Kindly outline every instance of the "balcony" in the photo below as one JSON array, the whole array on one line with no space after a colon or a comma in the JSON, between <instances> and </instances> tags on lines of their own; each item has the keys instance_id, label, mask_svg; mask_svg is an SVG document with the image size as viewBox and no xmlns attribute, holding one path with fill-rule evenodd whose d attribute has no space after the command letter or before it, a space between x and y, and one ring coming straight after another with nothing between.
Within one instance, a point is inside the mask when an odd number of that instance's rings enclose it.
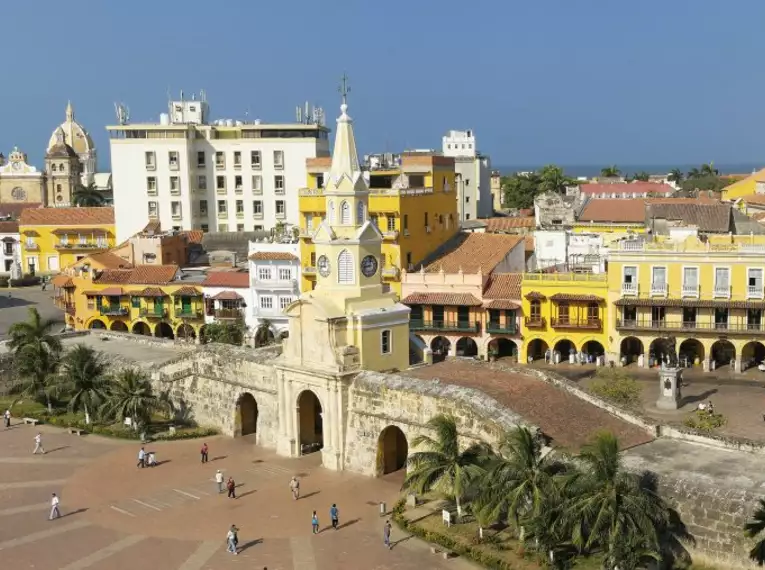
<instances>
[{"instance_id":1,"label":"balcony","mask_svg":"<svg viewBox=\"0 0 765 570\"><path fill-rule=\"evenodd\" d=\"M255 278L251 280L253 288L264 289L289 289L291 290L297 288L297 279L289 278L291 279L269 279L267 280Z\"/></svg>"},{"instance_id":2,"label":"balcony","mask_svg":"<svg viewBox=\"0 0 765 570\"><path fill-rule=\"evenodd\" d=\"M75 302L67 301L65 297L54 297L54 305L62 310L66 313L70 315L75 315Z\"/></svg>"},{"instance_id":3,"label":"balcony","mask_svg":"<svg viewBox=\"0 0 765 570\"><path fill-rule=\"evenodd\" d=\"M747 299L763 299L763 288L760 284L760 286L747 286Z\"/></svg>"},{"instance_id":4,"label":"balcony","mask_svg":"<svg viewBox=\"0 0 765 570\"><path fill-rule=\"evenodd\" d=\"M622 296L638 296L638 283L622 283Z\"/></svg>"},{"instance_id":5,"label":"balcony","mask_svg":"<svg viewBox=\"0 0 765 570\"><path fill-rule=\"evenodd\" d=\"M179 196L181 195L181 191L180 187L171 188L170 191L170 195L175 196Z\"/></svg>"},{"instance_id":6,"label":"balcony","mask_svg":"<svg viewBox=\"0 0 765 570\"><path fill-rule=\"evenodd\" d=\"M598 317L589 317L577 319L577 318L562 317L552 318L552 328L567 328L590 329L596 330L602 328L602 320Z\"/></svg>"},{"instance_id":7,"label":"balcony","mask_svg":"<svg viewBox=\"0 0 765 570\"><path fill-rule=\"evenodd\" d=\"M151 197L155 197L158 196L158 190L155 188L148 188L147 191L147 195Z\"/></svg>"},{"instance_id":8,"label":"balcony","mask_svg":"<svg viewBox=\"0 0 765 570\"><path fill-rule=\"evenodd\" d=\"M243 317L243 310L240 308L222 308L220 309L215 309L213 313L214 317L217 319L225 320L230 319L238 319Z\"/></svg>"},{"instance_id":9,"label":"balcony","mask_svg":"<svg viewBox=\"0 0 765 570\"><path fill-rule=\"evenodd\" d=\"M713 293L714 298L722 298L729 299L731 295L731 286L715 286Z\"/></svg>"},{"instance_id":10,"label":"balcony","mask_svg":"<svg viewBox=\"0 0 765 570\"><path fill-rule=\"evenodd\" d=\"M286 212L279 212L277 211L275 215L276 219L286 219Z\"/></svg>"},{"instance_id":11,"label":"balcony","mask_svg":"<svg viewBox=\"0 0 765 570\"><path fill-rule=\"evenodd\" d=\"M525 317L524 321L526 328L532 328L530 329L541 328L545 328L546 324L546 318L539 316L531 316L529 317Z\"/></svg>"},{"instance_id":12,"label":"balcony","mask_svg":"<svg viewBox=\"0 0 765 570\"><path fill-rule=\"evenodd\" d=\"M129 307L125 306L100 306L99 312L101 316L127 316L129 313Z\"/></svg>"},{"instance_id":13,"label":"balcony","mask_svg":"<svg viewBox=\"0 0 765 570\"><path fill-rule=\"evenodd\" d=\"M733 322L706 322L692 321L654 320L649 319L634 319L630 320L616 319L616 330L633 331L645 331L664 332L679 331L688 333L697 332L711 332L715 334L765 335L765 322L755 323Z\"/></svg>"},{"instance_id":14,"label":"balcony","mask_svg":"<svg viewBox=\"0 0 765 570\"><path fill-rule=\"evenodd\" d=\"M656 282L658 283L652 283L651 288L651 296L667 296L668 287L666 283Z\"/></svg>"},{"instance_id":15,"label":"balcony","mask_svg":"<svg viewBox=\"0 0 765 570\"><path fill-rule=\"evenodd\" d=\"M24 245L24 249L27 251L40 251L40 248L39 244L30 242L26 242Z\"/></svg>"},{"instance_id":16,"label":"balcony","mask_svg":"<svg viewBox=\"0 0 765 570\"><path fill-rule=\"evenodd\" d=\"M150 309L146 307L139 308L139 316L146 318L156 318L161 319L167 317L167 309L163 307L157 307Z\"/></svg>"},{"instance_id":17,"label":"balcony","mask_svg":"<svg viewBox=\"0 0 765 570\"><path fill-rule=\"evenodd\" d=\"M398 267L393 266L389 266L383 268L381 272L383 278L392 279L398 279L400 271Z\"/></svg>"},{"instance_id":18,"label":"balcony","mask_svg":"<svg viewBox=\"0 0 765 570\"><path fill-rule=\"evenodd\" d=\"M55 250L63 251L90 250L108 249L108 245L103 242L77 242L75 243L59 243L54 245Z\"/></svg>"},{"instance_id":19,"label":"balcony","mask_svg":"<svg viewBox=\"0 0 765 570\"><path fill-rule=\"evenodd\" d=\"M517 327L515 322L507 323L503 325L497 322L489 322L486 327L486 331L490 334L504 334L513 335L517 333Z\"/></svg>"},{"instance_id":20,"label":"balcony","mask_svg":"<svg viewBox=\"0 0 765 570\"><path fill-rule=\"evenodd\" d=\"M317 272L317 270L315 266L303 266L302 271L303 275L310 276L315 276Z\"/></svg>"},{"instance_id":21,"label":"balcony","mask_svg":"<svg viewBox=\"0 0 765 570\"><path fill-rule=\"evenodd\" d=\"M225 162L223 161L216 161L215 166L216 170L224 170L225 168Z\"/></svg>"},{"instance_id":22,"label":"balcony","mask_svg":"<svg viewBox=\"0 0 765 570\"><path fill-rule=\"evenodd\" d=\"M410 329L414 331L430 331L453 332L460 332L479 333L481 329L480 323L471 323L467 321L454 321L434 320L410 319Z\"/></svg>"},{"instance_id":23,"label":"balcony","mask_svg":"<svg viewBox=\"0 0 765 570\"><path fill-rule=\"evenodd\" d=\"M182 319L202 319L204 316L203 311L199 309L187 307L176 307L174 310L174 317Z\"/></svg>"},{"instance_id":24,"label":"balcony","mask_svg":"<svg viewBox=\"0 0 765 570\"><path fill-rule=\"evenodd\" d=\"M217 187L216 190L216 194L219 195L225 195L227 194L227 190L226 187Z\"/></svg>"},{"instance_id":25,"label":"balcony","mask_svg":"<svg viewBox=\"0 0 765 570\"><path fill-rule=\"evenodd\" d=\"M383 239L386 241L394 241L399 238L399 233L396 229L392 231L388 231L382 232L383 234Z\"/></svg>"},{"instance_id":26,"label":"balcony","mask_svg":"<svg viewBox=\"0 0 765 570\"><path fill-rule=\"evenodd\" d=\"M697 298L699 297L699 285L687 285L683 284L681 292L682 297L684 298L688 297Z\"/></svg>"}]
</instances>

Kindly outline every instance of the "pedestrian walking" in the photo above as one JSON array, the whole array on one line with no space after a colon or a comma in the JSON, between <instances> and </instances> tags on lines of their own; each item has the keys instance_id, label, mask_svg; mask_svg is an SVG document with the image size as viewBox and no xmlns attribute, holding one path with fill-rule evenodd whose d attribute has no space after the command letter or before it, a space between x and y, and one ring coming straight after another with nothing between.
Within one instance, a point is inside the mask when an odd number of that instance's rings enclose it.
<instances>
[{"instance_id":1,"label":"pedestrian walking","mask_svg":"<svg viewBox=\"0 0 765 570\"><path fill-rule=\"evenodd\" d=\"M53 520L55 518L59 518L60 516L59 504L60 502L58 497L56 493L52 493L51 505L51 509L49 517L49 520Z\"/></svg>"},{"instance_id":2,"label":"pedestrian walking","mask_svg":"<svg viewBox=\"0 0 765 570\"><path fill-rule=\"evenodd\" d=\"M208 462L208 444L204 443L201 449L201 462L204 463Z\"/></svg>"},{"instance_id":3,"label":"pedestrian walking","mask_svg":"<svg viewBox=\"0 0 765 570\"><path fill-rule=\"evenodd\" d=\"M8 428L10 427L11 414L9 409L6 409L5 413L4 414L4 419L5 427Z\"/></svg>"},{"instance_id":4,"label":"pedestrian walking","mask_svg":"<svg viewBox=\"0 0 765 570\"><path fill-rule=\"evenodd\" d=\"M43 447L41 433L38 432L35 437L34 439L35 443L35 447L33 453L33 454L37 454L39 450L42 454L46 453Z\"/></svg>"},{"instance_id":5,"label":"pedestrian walking","mask_svg":"<svg viewBox=\"0 0 765 570\"><path fill-rule=\"evenodd\" d=\"M138 453L138 460L137 467L144 468L146 465L146 453L144 447L141 447L141 448Z\"/></svg>"},{"instance_id":6,"label":"pedestrian walking","mask_svg":"<svg viewBox=\"0 0 765 570\"><path fill-rule=\"evenodd\" d=\"M332 527L336 530L338 529L338 510L335 503L334 503L330 509L330 515Z\"/></svg>"},{"instance_id":7,"label":"pedestrian walking","mask_svg":"<svg viewBox=\"0 0 765 570\"><path fill-rule=\"evenodd\" d=\"M299 481L296 476L293 476L290 482L290 487L292 494L293 500L298 500L300 491L300 485Z\"/></svg>"},{"instance_id":8,"label":"pedestrian walking","mask_svg":"<svg viewBox=\"0 0 765 570\"><path fill-rule=\"evenodd\" d=\"M239 554L238 553L238 528L232 524L227 534L227 551L235 555Z\"/></svg>"},{"instance_id":9,"label":"pedestrian walking","mask_svg":"<svg viewBox=\"0 0 765 570\"><path fill-rule=\"evenodd\" d=\"M391 532L391 525L389 520L386 520L383 530L384 545L390 550L392 548L390 540Z\"/></svg>"},{"instance_id":10,"label":"pedestrian walking","mask_svg":"<svg viewBox=\"0 0 765 570\"><path fill-rule=\"evenodd\" d=\"M222 473L221 470L217 470L216 474L215 475L215 482L217 483L218 493L223 493L224 483L224 478Z\"/></svg>"},{"instance_id":11,"label":"pedestrian walking","mask_svg":"<svg viewBox=\"0 0 765 570\"><path fill-rule=\"evenodd\" d=\"M232 477L229 477L226 486L227 486L228 494L228 498L232 498L236 499L235 491L236 487L235 481L234 481Z\"/></svg>"},{"instance_id":12,"label":"pedestrian walking","mask_svg":"<svg viewBox=\"0 0 765 570\"><path fill-rule=\"evenodd\" d=\"M318 534L319 532L319 521L318 516L316 511L313 511L312 516L312 533L314 534Z\"/></svg>"}]
</instances>

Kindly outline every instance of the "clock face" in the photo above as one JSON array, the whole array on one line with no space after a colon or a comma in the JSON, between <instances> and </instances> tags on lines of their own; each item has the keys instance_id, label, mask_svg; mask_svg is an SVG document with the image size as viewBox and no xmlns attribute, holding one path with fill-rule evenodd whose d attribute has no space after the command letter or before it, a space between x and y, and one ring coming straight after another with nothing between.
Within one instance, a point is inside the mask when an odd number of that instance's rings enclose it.
<instances>
[{"instance_id":1,"label":"clock face","mask_svg":"<svg viewBox=\"0 0 765 570\"><path fill-rule=\"evenodd\" d=\"M16 161L11 163L11 168L15 171L17 171L21 170L22 166L21 162Z\"/></svg>"},{"instance_id":2,"label":"clock face","mask_svg":"<svg viewBox=\"0 0 765 570\"><path fill-rule=\"evenodd\" d=\"M377 259L372 255L367 255L362 259L361 264L361 270L363 275L368 278L376 274L378 266Z\"/></svg>"},{"instance_id":3,"label":"clock face","mask_svg":"<svg viewBox=\"0 0 765 570\"><path fill-rule=\"evenodd\" d=\"M22 201L26 199L26 192L20 187L16 187L12 189L11 194L12 198L16 200Z\"/></svg>"},{"instance_id":4,"label":"clock face","mask_svg":"<svg viewBox=\"0 0 765 570\"><path fill-rule=\"evenodd\" d=\"M330 272L330 264L329 259L323 255L319 257L317 264L319 273L323 277L329 276Z\"/></svg>"}]
</instances>

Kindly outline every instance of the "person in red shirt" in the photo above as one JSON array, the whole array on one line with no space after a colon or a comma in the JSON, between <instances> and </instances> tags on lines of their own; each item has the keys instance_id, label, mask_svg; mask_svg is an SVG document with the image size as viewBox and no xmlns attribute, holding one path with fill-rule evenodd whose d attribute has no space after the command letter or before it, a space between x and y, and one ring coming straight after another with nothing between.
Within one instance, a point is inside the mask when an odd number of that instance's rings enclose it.
<instances>
[{"instance_id":1,"label":"person in red shirt","mask_svg":"<svg viewBox=\"0 0 765 570\"><path fill-rule=\"evenodd\" d=\"M227 482L228 498L232 498L236 499L235 490L236 486L235 482L232 477L229 477L228 481Z\"/></svg>"},{"instance_id":2,"label":"person in red shirt","mask_svg":"<svg viewBox=\"0 0 765 570\"><path fill-rule=\"evenodd\" d=\"M206 443L204 443L201 449L201 462L204 463L208 462L208 447Z\"/></svg>"}]
</instances>

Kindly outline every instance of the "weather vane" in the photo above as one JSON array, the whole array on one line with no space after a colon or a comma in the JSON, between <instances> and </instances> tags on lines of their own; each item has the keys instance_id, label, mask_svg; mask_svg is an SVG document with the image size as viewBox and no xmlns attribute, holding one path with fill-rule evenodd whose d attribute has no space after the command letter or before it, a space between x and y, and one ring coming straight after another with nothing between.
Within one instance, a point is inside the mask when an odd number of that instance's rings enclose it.
<instances>
[{"instance_id":1,"label":"weather vane","mask_svg":"<svg viewBox=\"0 0 765 570\"><path fill-rule=\"evenodd\" d=\"M347 99L347 94L352 90L348 84L348 76L344 73L341 79L341 83L338 90L342 97L344 105Z\"/></svg>"}]
</instances>

